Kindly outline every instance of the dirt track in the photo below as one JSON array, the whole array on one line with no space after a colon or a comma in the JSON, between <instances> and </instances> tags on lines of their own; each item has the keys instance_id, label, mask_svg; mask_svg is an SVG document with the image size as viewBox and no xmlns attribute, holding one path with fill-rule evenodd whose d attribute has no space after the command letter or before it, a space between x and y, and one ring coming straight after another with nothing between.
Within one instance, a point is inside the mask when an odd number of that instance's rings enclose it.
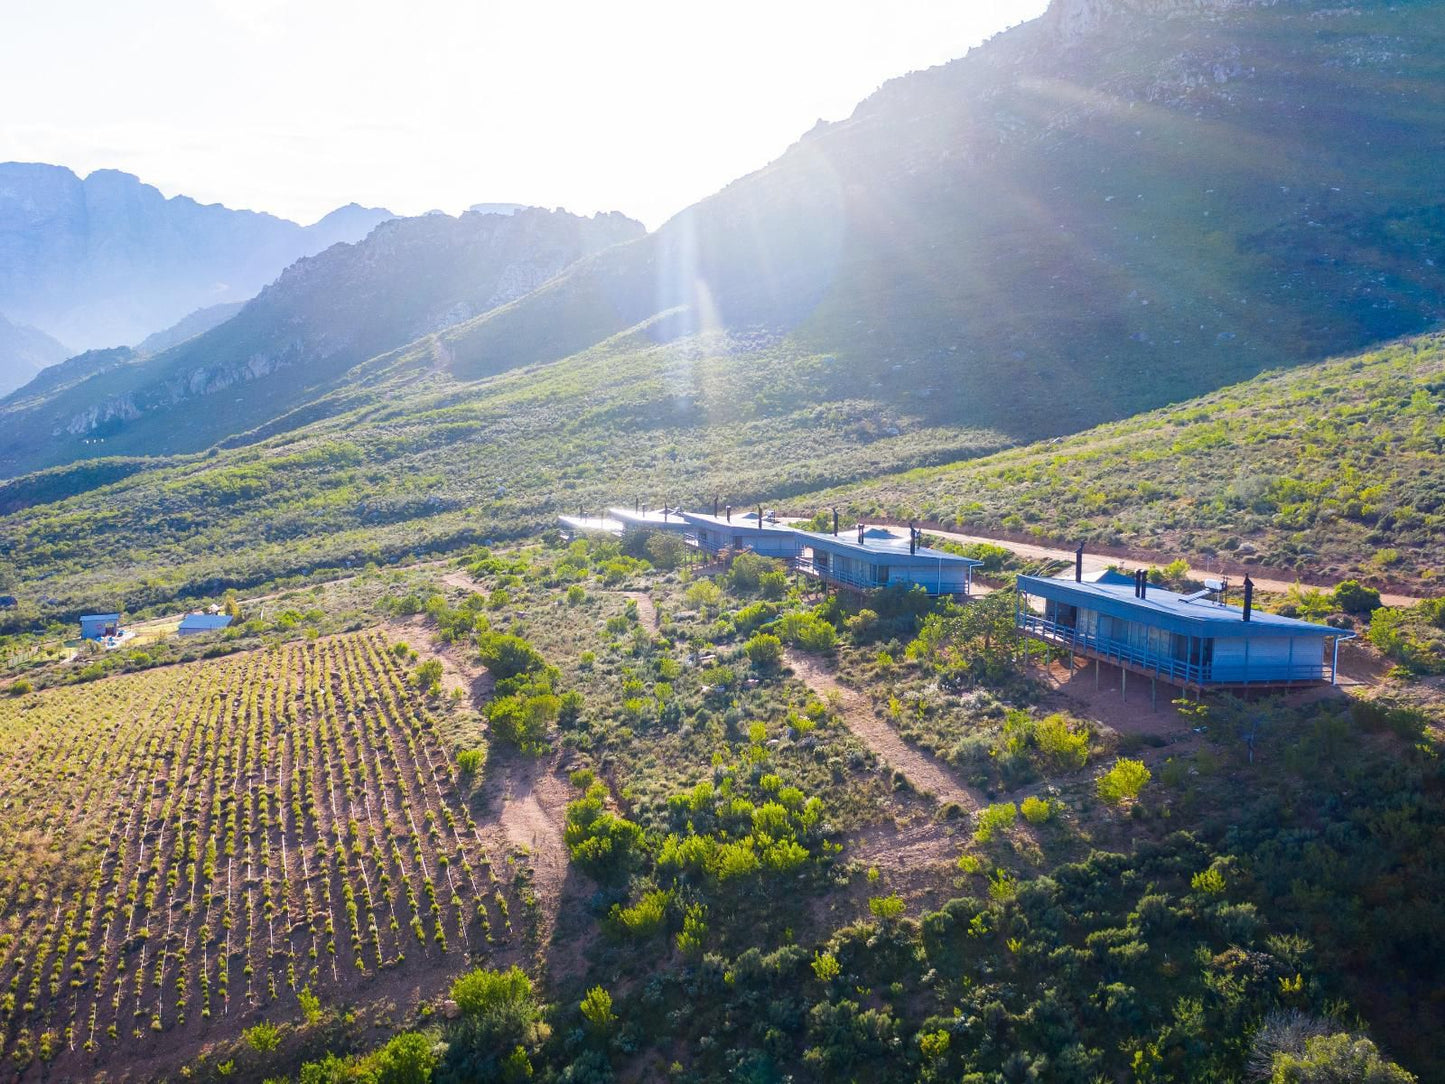
<instances>
[{"instance_id":1,"label":"dirt track","mask_svg":"<svg viewBox=\"0 0 1445 1084\"><path fill-rule=\"evenodd\" d=\"M948 770L927 754L911 746L892 728L877 717L871 705L861 694L839 683L830 670L814 657L789 649L785 656L788 665L813 691L826 700L836 694L842 704L843 719L850 730L884 761L903 773L917 790L930 793L941 803L953 802L970 811L988 804L982 797L959 783Z\"/></svg>"}]
</instances>

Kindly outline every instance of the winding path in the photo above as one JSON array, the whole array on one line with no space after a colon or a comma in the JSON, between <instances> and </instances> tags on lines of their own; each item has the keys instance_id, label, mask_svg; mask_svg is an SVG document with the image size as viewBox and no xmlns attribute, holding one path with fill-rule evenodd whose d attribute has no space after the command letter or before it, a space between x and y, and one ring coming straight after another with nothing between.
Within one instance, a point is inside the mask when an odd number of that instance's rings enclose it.
<instances>
[{"instance_id":1,"label":"winding path","mask_svg":"<svg viewBox=\"0 0 1445 1084\"><path fill-rule=\"evenodd\" d=\"M786 662L800 679L822 698L829 699L835 694L841 702L843 719L850 730L884 761L903 773L917 790L932 794L939 803L953 802L968 810L975 810L988 803L978 793L960 784L954 776L929 755L911 746L891 727L877 717L872 706L863 695L838 682L834 674L817 659L789 648L785 653Z\"/></svg>"}]
</instances>

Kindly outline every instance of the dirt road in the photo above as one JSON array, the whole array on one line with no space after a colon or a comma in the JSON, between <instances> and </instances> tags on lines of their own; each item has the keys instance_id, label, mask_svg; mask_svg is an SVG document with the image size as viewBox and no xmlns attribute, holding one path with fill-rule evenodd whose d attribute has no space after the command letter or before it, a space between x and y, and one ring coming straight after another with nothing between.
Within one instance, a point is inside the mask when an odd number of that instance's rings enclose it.
<instances>
[{"instance_id":1,"label":"dirt road","mask_svg":"<svg viewBox=\"0 0 1445 1084\"><path fill-rule=\"evenodd\" d=\"M877 717L871 704L858 692L839 683L829 669L815 657L790 649L785 654L786 662L800 679L826 701L836 695L841 702L844 722L877 756L904 774L917 790L930 793L941 803L953 802L968 810L975 810L988 803L981 796L960 784L949 771L927 754L911 746L889 725Z\"/></svg>"}]
</instances>

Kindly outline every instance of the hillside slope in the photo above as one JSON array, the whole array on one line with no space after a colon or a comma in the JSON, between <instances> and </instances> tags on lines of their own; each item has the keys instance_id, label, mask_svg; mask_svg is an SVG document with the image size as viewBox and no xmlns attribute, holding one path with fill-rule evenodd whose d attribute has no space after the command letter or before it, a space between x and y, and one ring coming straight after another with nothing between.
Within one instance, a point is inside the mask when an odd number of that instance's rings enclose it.
<instances>
[{"instance_id":1,"label":"hillside slope","mask_svg":"<svg viewBox=\"0 0 1445 1084\"><path fill-rule=\"evenodd\" d=\"M1445 337L1414 339L1379 352L1261 377L1190 402L1060 440L1011 450L1003 433L941 426L865 399L828 400L831 356L803 354L787 343L713 335L657 345L643 326L564 363L461 384L436 371L432 346L424 344L358 368L321 402L324 419L207 456L86 460L0 484L0 571L18 583L23 605L5 616L9 626L87 606L129 607L326 568L397 560L542 530L559 514L645 500L691 506L762 501L805 514L837 505L849 515L887 515L1191 557L1202 568L1212 557L1312 580L1358 576L1429 595L1445 562Z\"/></svg>"},{"instance_id":2,"label":"hillside slope","mask_svg":"<svg viewBox=\"0 0 1445 1084\"><path fill-rule=\"evenodd\" d=\"M1325 364L1266 375L1197 399L1074 435L944 467L931 467L811 496L806 507L838 506L853 514L917 518L1012 536L1131 547L1187 558L1201 568L1216 562L1262 566L1326 580L1357 576L1379 583L1419 584L1430 594L1440 591L1445 561L1445 336L1431 335Z\"/></svg>"},{"instance_id":3,"label":"hillside slope","mask_svg":"<svg viewBox=\"0 0 1445 1084\"><path fill-rule=\"evenodd\" d=\"M385 210L347 205L307 227L267 214L199 204L183 196L168 198L130 174L100 169L82 179L62 166L11 162L0 164L0 309L12 318L33 325L80 349L130 344L204 306L249 298L294 260L340 242L358 240L391 214Z\"/></svg>"},{"instance_id":4,"label":"hillside slope","mask_svg":"<svg viewBox=\"0 0 1445 1084\"><path fill-rule=\"evenodd\" d=\"M41 397L26 392L0 407L0 474L15 474L92 454L163 454L197 450L250 429L314 399L359 362L524 295L580 257L642 234L642 226L618 214L587 218L533 209L509 215L469 214L457 219L442 215L390 220L356 245L338 245L317 256L300 260L231 319L156 356L105 370Z\"/></svg>"},{"instance_id":5,"label":"hillside slope","mask_svg":"<svg viewBox=\"0 0 1445 1084\"><path fill-rule=\"evenodd\" d=\"M926 411L932 421L997 428L1021 439L1060 434L1201 393L1272 367L1314 360L1431 327L1445 309L1438 225L1445 213L1437 182L1445 139L1445 8L1375 2L1345 7L1309 0L1264 4L1060 1L1044 18L1002 34L957 62L890 82L841 123L819 126L773 164L691 208L639 243L598 256L523 302L467 326L448 338L454 372L464 377L566 356L659 313L681 308L664 332L766 326L839 359L837 388Z\"/></svg>"}]
</instances>

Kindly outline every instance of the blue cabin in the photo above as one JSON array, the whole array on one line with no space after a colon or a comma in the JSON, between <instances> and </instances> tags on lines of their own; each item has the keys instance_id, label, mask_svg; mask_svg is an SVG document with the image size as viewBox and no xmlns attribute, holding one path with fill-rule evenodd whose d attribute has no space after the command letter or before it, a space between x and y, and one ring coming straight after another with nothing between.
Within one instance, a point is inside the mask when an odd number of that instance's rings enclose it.
<instances>
[{"instance_id":1,"label":"blue cabin","mask_svg":"<svg viewBox=\"0 0 1445 1084\"><path fill-rule=\"evenodd\" d=\"M1246 578L1244 607L1224 604L1220 584L1188 596L1147 584L1146 578L1114 573L1094 579L1018 576L1016 626L1021 634L1070 651L1072 655L1109 663L1190 690L1302 686L1336 682L1338 643L1354 635L1334 628L1252 609L1252 585Z\"/></svg>"},{"instance_id":2,"label":"blue cabin","mask_svg":"<svg viewBox=\"0 0 1445 1084\"><path fill-rule=\"evenodd\" d=\"M714 554L727 550L735 551L750 550L762 556L791 560L799 553L798 532L788 526L771 521L757 512L740 513L729 510L723 516L682 512L699 549Z\"/></svg>"},{"instance_id":3,"label":"blue cabin","mask_svg":"<svg viewBox=\"0 0 1445 1084\"><path fill-rule=\"evenodd\" d=\"M82 638L93 640L100 640L108 636L113 636L118 634L120 626L120 614L115 612L110 614L97 614L81 616L79 620Z\"/></svg>"},{"instance_id":4,"label":"blue cabin","mask_svg":"<svg viewBox=\"0 0 1445 1084\"><path fill-rule=\"evenodd\" d=\"M184 636L220 630L229 626L232 620L228 614L216 614L194 613L184 616L177 630L179 635Z\"/></svg>"},{"instance_id":5,"label":"blue cabin","mask_svg":"<svg viewBox=\"0 0 1445 1084\"><path fill-rule=\"evenodd\" d=\"M799 572L828 584L863 590L876 590L899 584L921 588L933 596L967 597L971 590L972 570L983 562L920 545L916 531L902 536L883 528L869 528L860 524L854 531L836 535L797 531L800 549L796 564Z\"/></svg>"}]
</instances>

